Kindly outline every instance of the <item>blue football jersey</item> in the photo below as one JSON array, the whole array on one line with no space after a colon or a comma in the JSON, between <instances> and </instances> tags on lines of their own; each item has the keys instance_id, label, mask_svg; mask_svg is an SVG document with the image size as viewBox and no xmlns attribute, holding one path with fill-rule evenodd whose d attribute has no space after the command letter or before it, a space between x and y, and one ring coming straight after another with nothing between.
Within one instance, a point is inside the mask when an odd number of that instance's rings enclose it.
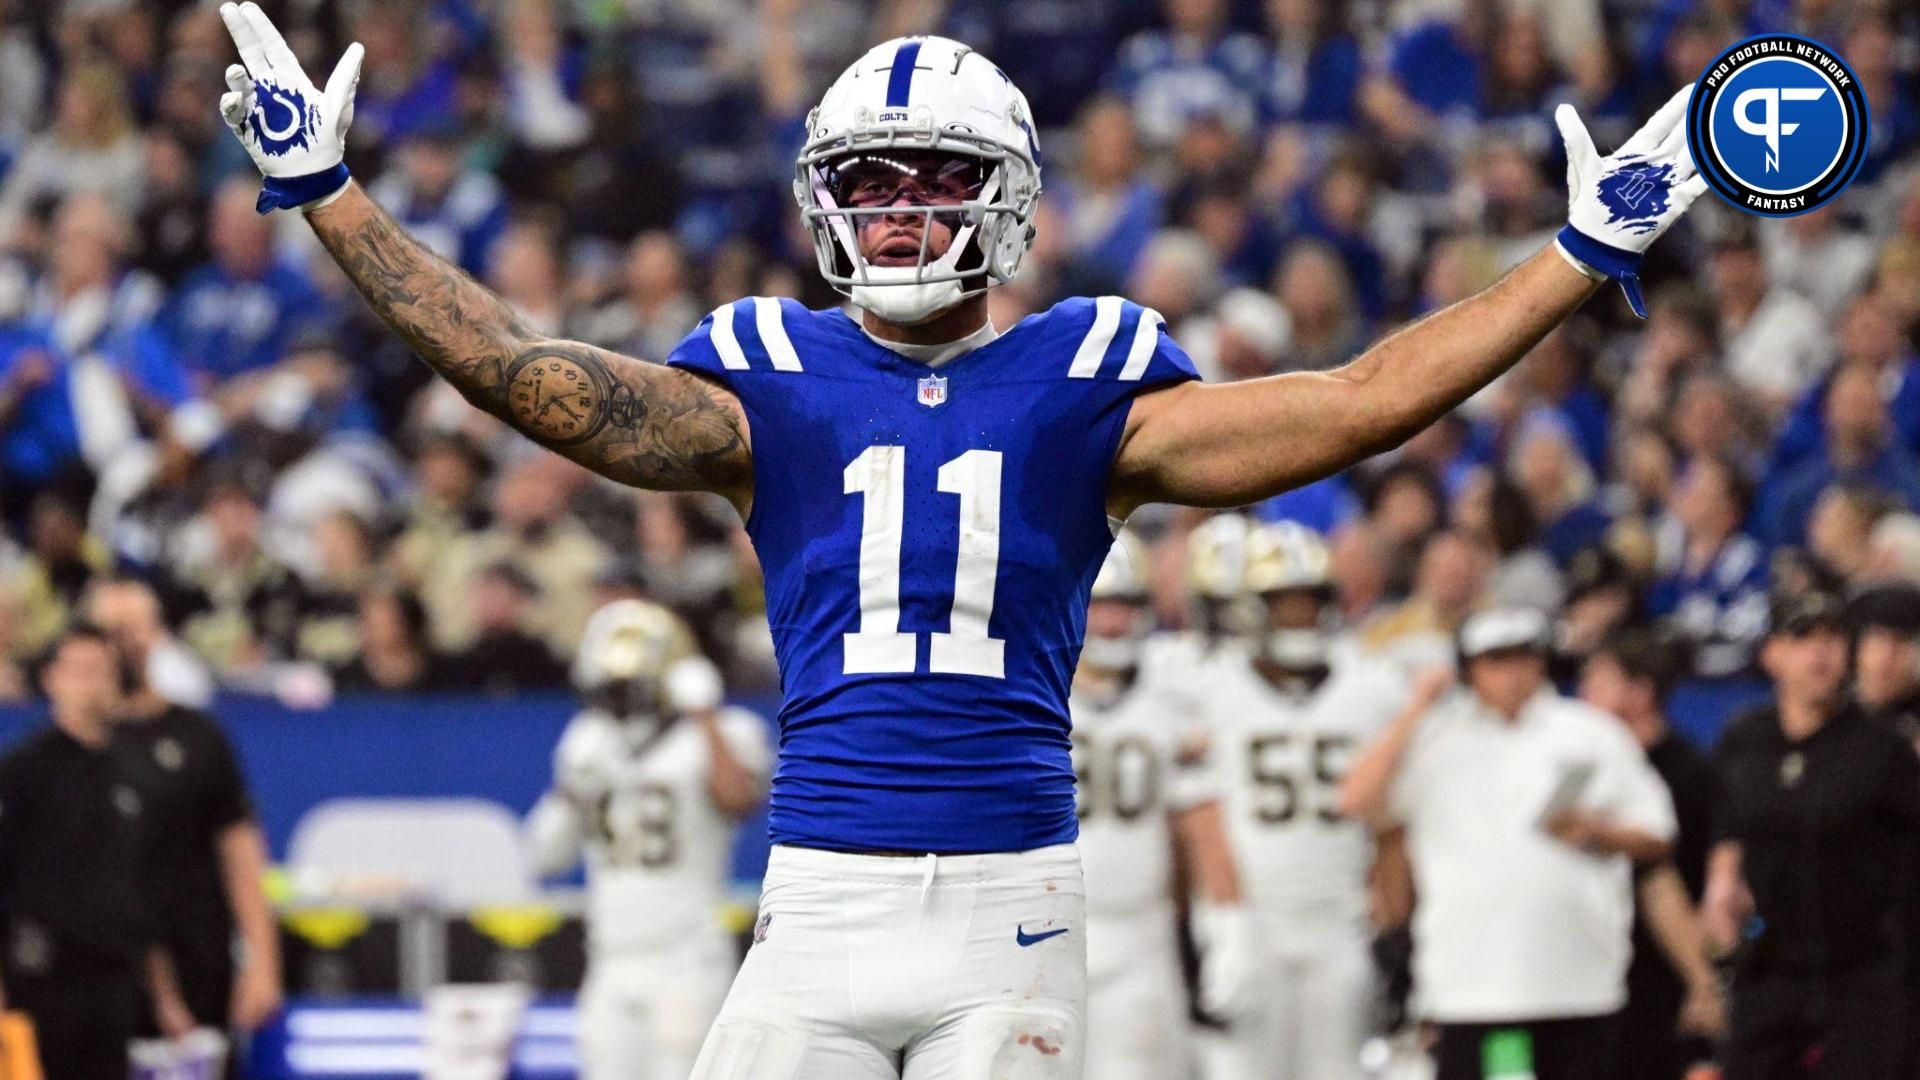
<instances>
[{"instance_id":1,"label":"blue football jersey","mask_svg":"<svg viewBox=\"0 0 1920 1080\"><path fill-rule=\"evenodd\" d=\"M1067 695L1082 640L1088 591L1113 538L1105 504L1110 470L1132 398L1144 390L1198 377L1189 358L1171 342L1157 314L1115 297L1069 300L1021 322L990 343L933 369L876 344L848 315L769 298L744 299L716 310L674 350L667 362L714 378L735 392L749 417L755 481L747 529L760 559L784 697L770 811L772 841L852 851L1007 852L1072 841L1077 834Z\"/></svg>"}]
</instances>

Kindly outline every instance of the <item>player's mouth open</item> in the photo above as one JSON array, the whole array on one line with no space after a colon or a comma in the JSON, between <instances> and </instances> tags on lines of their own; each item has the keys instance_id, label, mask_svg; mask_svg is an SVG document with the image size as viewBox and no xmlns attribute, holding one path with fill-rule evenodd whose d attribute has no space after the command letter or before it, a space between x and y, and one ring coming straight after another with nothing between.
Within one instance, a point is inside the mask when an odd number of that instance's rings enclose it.
<instances>
[{"instance_id":1,"label":"player's mouth open","mask_svg":"<svg viewBox=\"0 0 1920 1080\"><path fill-rule=\"evenodd\" d=\"M870 263L875 266L913 266L919 263L922 245L920 235L902 232L894 235L881 243L870 258Z\"/></svg>"}]
</instances>

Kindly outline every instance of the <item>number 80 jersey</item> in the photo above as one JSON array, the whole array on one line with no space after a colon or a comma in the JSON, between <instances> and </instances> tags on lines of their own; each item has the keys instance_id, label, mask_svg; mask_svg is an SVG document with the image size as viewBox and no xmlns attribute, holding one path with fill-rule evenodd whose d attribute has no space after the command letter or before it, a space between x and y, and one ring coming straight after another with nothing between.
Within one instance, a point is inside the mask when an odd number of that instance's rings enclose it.
<instances>
[{"instance_id":1,"label":"number 80 jersey","mask_svg":"<svg viewBox=\"0 0 1920 1080\"><path fill-rule=\"evenodd\" d=\"M1088 592L1113 537L1106 513L1107 480L1132 398L1145 390L1198 377L1155 313L1114 297L1069 300L1021 322L989 343L933 369L885 348L839 310L811 311L791 301L755 297L719 308L676 348L667 362L716 379L740 398L751 428L755 494L746 526L760 560L784 698L770 812L772 841L841 850L951 853L1020 851L1074 840L1076 827L1067 698L1082 638Z\"/></svg>"}]
</instances>

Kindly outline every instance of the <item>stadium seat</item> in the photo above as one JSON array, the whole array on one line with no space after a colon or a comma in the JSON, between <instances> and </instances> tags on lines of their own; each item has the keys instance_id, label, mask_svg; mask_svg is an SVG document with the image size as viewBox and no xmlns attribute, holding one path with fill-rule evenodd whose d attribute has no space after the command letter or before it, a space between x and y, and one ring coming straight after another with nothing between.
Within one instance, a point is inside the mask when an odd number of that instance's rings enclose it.
<instances>
[{"instance_id":1,"label":"stadium seat","mask_svg":"<svg viewBox=\"0 0 1920 1080\"><path fill-rule=\"evenodd\" d=\"M537 894L535 879L522 851L517 818L508 808L489 800L465 798L352 798L325 801L302 817L289 842L287 868L300 892L359 898L426 899L449 909L529 901Z\"/></svg>"}]
</instances>

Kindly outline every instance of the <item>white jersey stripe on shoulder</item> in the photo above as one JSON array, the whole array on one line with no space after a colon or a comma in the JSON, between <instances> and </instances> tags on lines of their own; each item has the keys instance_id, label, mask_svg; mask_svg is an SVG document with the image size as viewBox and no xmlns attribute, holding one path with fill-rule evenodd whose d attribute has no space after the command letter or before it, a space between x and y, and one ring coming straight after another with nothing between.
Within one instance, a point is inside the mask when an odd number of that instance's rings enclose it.
<instances>
[{"instance_id":1,"label":"white jersey stripe on shoulder","mask_svg":"<svg viewBox=\"0 0 1920 1080\"><path fill-rule=\"evenodd\" d=\"M1114 296L1102 296L1095 300L1096 314L1091 329L1076 351L1068 375L1074 378L1091 378L1097 375L1102 360L1118 329L1122 308L1122 299Z\"/></svg>"},{"instance_id":2,"label":"white jersey stripe on shoulder","mask_svg":"<svg viewBox=\"0 0 1920 1080\"><path fill-rule=\"evenodd\" d=\"M802 371L802 365L784 328L782 308L779 299L771 297L753 297L757 330L776 371Z\"/></svg>"},{"instance_id":3,"label":"white jersey stripe on shoulder","mask_svg":"<svg viewBox=\"0 0 1920 1080\"><path fill-rule=\"evenodd\" d=\"M1145 373L1152 357L1158 336L1158 330L1165 320L1158 312L1150 309L1142 309L1126 359L1119 376L1120 380L1135 381L1141 379Z\"/></svg>"},{"instance_id":4,"label":"white jersey stripe on shoulder","mask_svg":"<svg viewBox=\"0 0 1920 1080\"><path fill-rule=\"evenodd\" d=\"M712 314L713 321L711 339L725 368L735 370L747 370L750 366L748 360L737 339L734 326L735 308L734 304L726 304L716 309Z\"/></svg>"}]
</instances>

